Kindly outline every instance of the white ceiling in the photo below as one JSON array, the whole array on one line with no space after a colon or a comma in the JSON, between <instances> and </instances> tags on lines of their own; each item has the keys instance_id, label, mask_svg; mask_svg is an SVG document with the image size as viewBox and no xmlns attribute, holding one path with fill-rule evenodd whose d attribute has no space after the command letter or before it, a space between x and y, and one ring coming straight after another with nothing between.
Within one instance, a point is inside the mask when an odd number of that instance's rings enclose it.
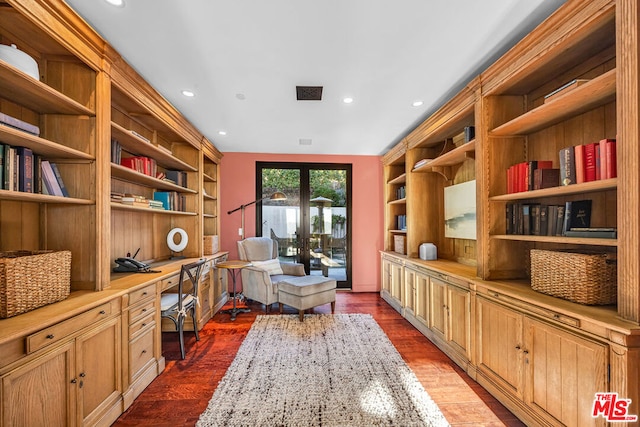
<instances>
[{"instance_id":1,"label":"white ceiling","mask_svg":"<svg viewBox=\"0 0 640 427\"><path fill-rule=\"evenodd\" d=\"M380 155L396 143L501 54L557 8L564 0L253 0L125 0L125 7L114 7L102 0L65 0L94 28L154 87L192 122L221 152L266 152L275 153ZM296 85L324 86L322 101L296 101ZM196 97L186 98L180 93L184 88L195 92ZM299 139L312 139L312 145L299 145ZM350 105L341 102L347 95L355 100ZM420 108L411 106L416 99L425 102Z\"/></svg>"}]
</instances>

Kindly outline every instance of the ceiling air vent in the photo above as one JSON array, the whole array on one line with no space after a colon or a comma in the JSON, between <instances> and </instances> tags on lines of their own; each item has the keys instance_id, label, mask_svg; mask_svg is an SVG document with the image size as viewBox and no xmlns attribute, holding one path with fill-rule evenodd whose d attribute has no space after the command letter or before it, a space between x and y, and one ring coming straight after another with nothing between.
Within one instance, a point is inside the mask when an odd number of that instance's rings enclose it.
<instances>
[{"instance_id":1,"label":"ceiling air vent","mask_svg":"<svg viewBox=\"0 0 640 427\"><path fill-rule=\"evenodd\" d=\"M296 86L296 90L297 100L301 101L300 100L304 101L309 100L314 101L318 101L322 99L322 94L323 86Z\"/></svg>"},{"instance_id":2,"label":"ceiling air vent","mask_svg":"<svg viewBox=\"0 0 640 427\"><path fill-rule=\"evenodd\" d=\"M299 141L299 145L312 145L312 140L309 138L300 138Z\"/></svg>"}]
</instances>

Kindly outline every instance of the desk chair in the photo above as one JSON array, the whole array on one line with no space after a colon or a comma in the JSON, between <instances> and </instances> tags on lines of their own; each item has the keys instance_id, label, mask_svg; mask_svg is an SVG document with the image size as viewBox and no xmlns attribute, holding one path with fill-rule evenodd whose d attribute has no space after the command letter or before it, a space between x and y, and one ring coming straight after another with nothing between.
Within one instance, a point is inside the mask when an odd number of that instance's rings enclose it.
<instances>
[{"instance_id":1,"label":"desk chair","mask_svg":"<svg viewBox=\"0 0 640 427\"><path fill-rule=\"evenodd\" d=\"M163 293L161 296L161 317L167 318L173 321L178 332L182 359L185 359L184 336L183 338L184 322L187 312L190 312L193 322L196 341L200 341L197 328L197 322L195 318L196 305L198 302L198 286L203 266L207 260L202 259L195 262L182 265L179 280L178 289L178 293Z\"/></svg>"}]
</instances>

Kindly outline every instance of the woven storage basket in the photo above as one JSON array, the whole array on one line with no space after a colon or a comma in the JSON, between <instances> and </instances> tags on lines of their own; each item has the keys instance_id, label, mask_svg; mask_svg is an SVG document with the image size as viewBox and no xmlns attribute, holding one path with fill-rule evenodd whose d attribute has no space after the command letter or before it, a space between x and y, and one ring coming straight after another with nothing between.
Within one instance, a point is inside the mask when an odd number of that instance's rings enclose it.
<instances>
[{"instance_id":1,"label":"woven storage basket","mask_svg":"<svg viewBox=\"0 0 640 427\"><path fill-rule=\"evenodd\" d=\"M0 318L5 318L17 315L67 298L70 292L70 277L71 251L13 251L11 252L0 252Z\"/></svg>"},{"instance_id":2,"label":"woven storage basket","mask_svg":"<svg viewBox=\"0 0 640 427\"><path fill-rule=\"evenodd\" d=\"M531 260L531 287L536 291L586 305L604 305L615 304L617 300L617 261L606 254L583 253L532 249L530 254Z\"/></svg>"}]
</instances>

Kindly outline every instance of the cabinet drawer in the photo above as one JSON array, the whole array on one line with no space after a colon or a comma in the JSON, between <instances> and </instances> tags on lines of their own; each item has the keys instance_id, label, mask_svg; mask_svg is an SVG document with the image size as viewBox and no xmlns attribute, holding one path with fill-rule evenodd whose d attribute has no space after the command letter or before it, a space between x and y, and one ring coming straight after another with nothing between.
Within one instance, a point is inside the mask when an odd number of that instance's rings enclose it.
<instances>
[{"instance_id":1,"label":"cabinet drawer","mask_svg":"<svg viewBox=\"0 0 640 427\"><path fill-rule=\"evenodd\" d=\"M155 295L155 284L153 284L129 293L129 305L133 305L145 299Z\"/></svg>"},{"instance_id":2,"label":"cabinet drawer","mask_svg":"<svg viewBox=\"0 0 640 427\"><path fill-rule=\"evenodd\" d=\"M129 362L131 381L135 380L139 373L154 356L153 352L155 337L155 328L151 328L134 340L130 341L129 356Z\"/></svg>"},{"instance_id":3,"label":"cabinet drawer","mask_svg":"<svg viewBox=\"0 0 640 427\"><path fill-rule=\"evenodd\" d=\"M155 313L152 311L145 316L135 322L131 323L129 326L129 338L130 340L134 338L141 333L141 332L155 324L154 317L155 319Z\"/></svg>"},{"instance_id":4,"label":"cabinet drawer","mask_svg":"<svg viewBox=\"0 0 640 427\"><path fill-rule=\"evenodd\" d=\"M161 281L161 292L178 285L179 281L179 274L176 274L172 276Z\"/></svg>"},{"instance_id":5,"label":"cabinet drawer","mask_svg":"<svg viewBox=\"0 0 640 427\"><path fill-rule=\"evenodd\" d=\"M50 327L28 336L26 342L26 348L27 354L34 352L42 348L59 341L79 331L88 326L107 318L118 310L116 303L111 301L59 323Z\"/></svg>"},{"instance_id":6,"label":"cabinet drawer","mask_svg":"<svg viewBox=\"0 0 640 427\"><path fill-rule=\"evenodd\" d=\"M209 261L204 264L202 269L201 276L205 276L206 275L210 272L211 268L211 261Z\"/></svg>"},{"instance_id":7,"label":"cabinet drawer","mask_svg":"<svg viewBox=\"0 0 640 427\"><path fill-rule=\"evenodd\" d=\"M129 309L129 317L128 321L129 325L131 325L147 315L155 313L155 300L151 300L147 302L140 304Z\"/></svg>"}]
</instances>

